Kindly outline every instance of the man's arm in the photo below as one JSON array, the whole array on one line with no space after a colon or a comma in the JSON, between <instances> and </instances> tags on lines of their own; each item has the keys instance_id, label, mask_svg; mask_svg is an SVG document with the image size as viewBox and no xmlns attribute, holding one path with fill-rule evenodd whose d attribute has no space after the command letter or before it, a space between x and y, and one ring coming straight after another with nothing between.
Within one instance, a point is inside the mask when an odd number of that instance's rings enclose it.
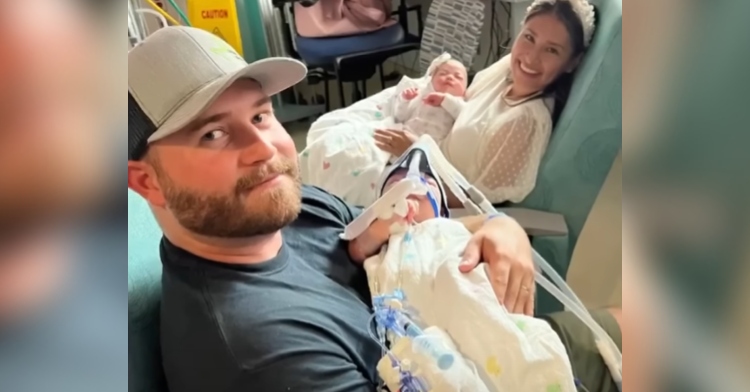
<instances>
[{"instance_id":1,"label":"man's arm","mask_svg":"<svg viewBox=\"0 0 750 392\"><path fill-rule=\"evenodd\" d=\"M352 259L357 262L362 262L368 258L376 254L380 249L388 240L387 227L378 220L357 238L349 242L349 252ZM489 220L493 220L493 230L502 230L506 228L511 228L516 229L518 225L513 219L505 215L489 214L484 214L459 218L454 220L461 223L473 234L477 233Z\"/></svg>"},{"instance_id":2,"label":"man's arm","mask_svg":"<svg viewBox=\"0 0 750 392\"><path fill-rule=\"evenodd\" d=\"M518 225L513 219L506 215L494 214L484 214L480 215L476 215L453 219L461 223L473 234L478 232L489 220L493 220L493 224L497 224L496 228L500 229L504 227L514 227Z\"/></svg>"}]
</instances>

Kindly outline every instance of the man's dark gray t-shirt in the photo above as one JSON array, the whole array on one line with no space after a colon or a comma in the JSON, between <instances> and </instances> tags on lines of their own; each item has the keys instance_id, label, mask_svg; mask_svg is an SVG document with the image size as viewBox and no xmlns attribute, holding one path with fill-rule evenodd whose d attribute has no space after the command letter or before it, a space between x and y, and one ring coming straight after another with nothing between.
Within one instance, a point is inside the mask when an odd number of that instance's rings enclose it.
<instances>
[{"instance_id":1,"label":"man's dark gray t-shirt","mask_svg":"<svg viewBox=\"0 0 750 392\"><path fill-rule=\"evenodd\" d=\"M303 190L302 210L298 220L282 230L284 243L277 257L261 264L245 265L228 265L205 260L178 248L164 239L160 248L164 267L161 338L164 367L171 392L206 392L291 391L338 392L373 391L377 384L376 364L381 355L379 344L370 337L370 296L364 270L353 263L348 254L346 243L339 239L339 235L358 213L339 199L319 189L305 186Z\"/></svg>"}]
</instances>

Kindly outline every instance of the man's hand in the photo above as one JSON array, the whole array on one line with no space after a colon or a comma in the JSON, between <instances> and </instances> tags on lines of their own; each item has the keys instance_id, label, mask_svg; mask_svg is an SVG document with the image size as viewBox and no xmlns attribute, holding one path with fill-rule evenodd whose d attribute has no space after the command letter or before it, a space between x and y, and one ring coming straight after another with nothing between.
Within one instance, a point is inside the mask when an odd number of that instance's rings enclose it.
<instances>
[{"instance_id":1,"label":"man's hand","mask_svg":"<svg viewBox=\"0 0 750 392\"><path fill-rule=\"evenodd\" d=\"M499 302L505 305L509 312L533 316L535 300L535 271L530 243L527 235L516 221L508 217L496 217L485 222L475 233L466 248L459 268L463 272L469 272L476 268L482 261L487 263L487 270L489 278Z\"/></svg>"},{"instance_id":2,"label":"man's hand","mask_svg":"<svg viewBox=\"0 0 750 392\"><path fill-rule=\"evenodd\" d=\"M428 96L423 99L424 103L431 106L437 107L441 106L445 98L445 94L443 93L439 93L433 92L428 95Z\"/></svg>"},{"instance_id":3,"label":"man's hand","mask_svg":"<svg viewBox=\"0 0 750 392\"><path fill-rule=\"evenodd\" d=\"M391 154L394 156L399 157L407 150L408 150L417 139L416 135L406 131L390 130L376 130L374 135L376 146L382 150Z\"/></svg>"},{"instance_id":4,"label":"man's hand","mask_svg":"<svg viewBox=\"0 0 750 392\"><path fill-rule=\"evenodd\" d=\"M402 98L405 100L410 101L417 97L419 93L417 88L411 88L404 90L402 93Z\"/></svg>"}]
</instances>

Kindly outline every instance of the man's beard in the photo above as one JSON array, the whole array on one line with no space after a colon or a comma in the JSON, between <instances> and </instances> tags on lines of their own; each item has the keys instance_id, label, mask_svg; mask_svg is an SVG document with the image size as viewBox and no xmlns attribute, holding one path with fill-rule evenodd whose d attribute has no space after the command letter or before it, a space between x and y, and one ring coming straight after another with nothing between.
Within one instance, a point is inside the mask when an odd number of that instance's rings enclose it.
<instances>
[{"instance_id":1,"label":"man's beard","mask_svg":"<svg viewBox=\"0 0 750 392\"><path fill-rule=\"evenodd\" d=\"M279 159L238 180L233 192L227 195L203 194L197 191L180 188L156 165L159 181L164 187L164 195L167 202L167 206L181 226L198 235L217 238L245 238L271 234L285 227L296 219L301 209L301 185L297 166L295 162L285 159ZM248 200L247 192L272 175L282 175L282 183L272 189L253 192L252 199Z\"/></svg>"}]
</instances>

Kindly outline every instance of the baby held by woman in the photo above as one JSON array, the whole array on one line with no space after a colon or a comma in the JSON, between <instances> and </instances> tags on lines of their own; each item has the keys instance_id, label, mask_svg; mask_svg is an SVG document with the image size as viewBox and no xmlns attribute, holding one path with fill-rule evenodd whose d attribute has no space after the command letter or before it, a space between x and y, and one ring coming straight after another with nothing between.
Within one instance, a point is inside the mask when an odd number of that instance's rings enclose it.
<instances>
[{"instance_id":1,"label":"baby held by woman","mask_svg":"<svg viewBox=\"0 0 750 392\"><path fill-rule=\"evenodd\" d=\"M449 392L458 391L575 391L571 365L562 341L547 322L527 316L510 314L497 300L486 274L481 268L467 274L458 271L461 254L471 235L461 223L449 219L443 186L422 153L419 168L422 183L429 189L426 195L410 195L407 200L408 210L405 217L384 215L377 219L355 240L363 255L375 253L382 243L386 244L378 255L369 258L359 257L364 263L374 303L377 336L387 353L378 364L378 372L390 391L404 390ZM399 159L382 179L381 194L385 194L407 176L408 169L414 166L409 159L419 149L414 148Z\"/></svg>"},{"instance_id":2,"label":"baby held by woman","mask_svg":"<svg viewBox=\"0 0 750 392\"><path fill-rule=\"evenodd\" d=\"M448 54L444 54L434 60L427 72L430 81L425 85L405 76L396 87L396 93L390 102L395 123L387 129L375 131L375 139L378 147L396 157L400 156L421 136L426 134L431 136L437 143L443 140L450 132L455 121L465 104L465 95L468 83L468 73L466 67L460 62L454 59Z\"/></svg>"}]
</instances>

